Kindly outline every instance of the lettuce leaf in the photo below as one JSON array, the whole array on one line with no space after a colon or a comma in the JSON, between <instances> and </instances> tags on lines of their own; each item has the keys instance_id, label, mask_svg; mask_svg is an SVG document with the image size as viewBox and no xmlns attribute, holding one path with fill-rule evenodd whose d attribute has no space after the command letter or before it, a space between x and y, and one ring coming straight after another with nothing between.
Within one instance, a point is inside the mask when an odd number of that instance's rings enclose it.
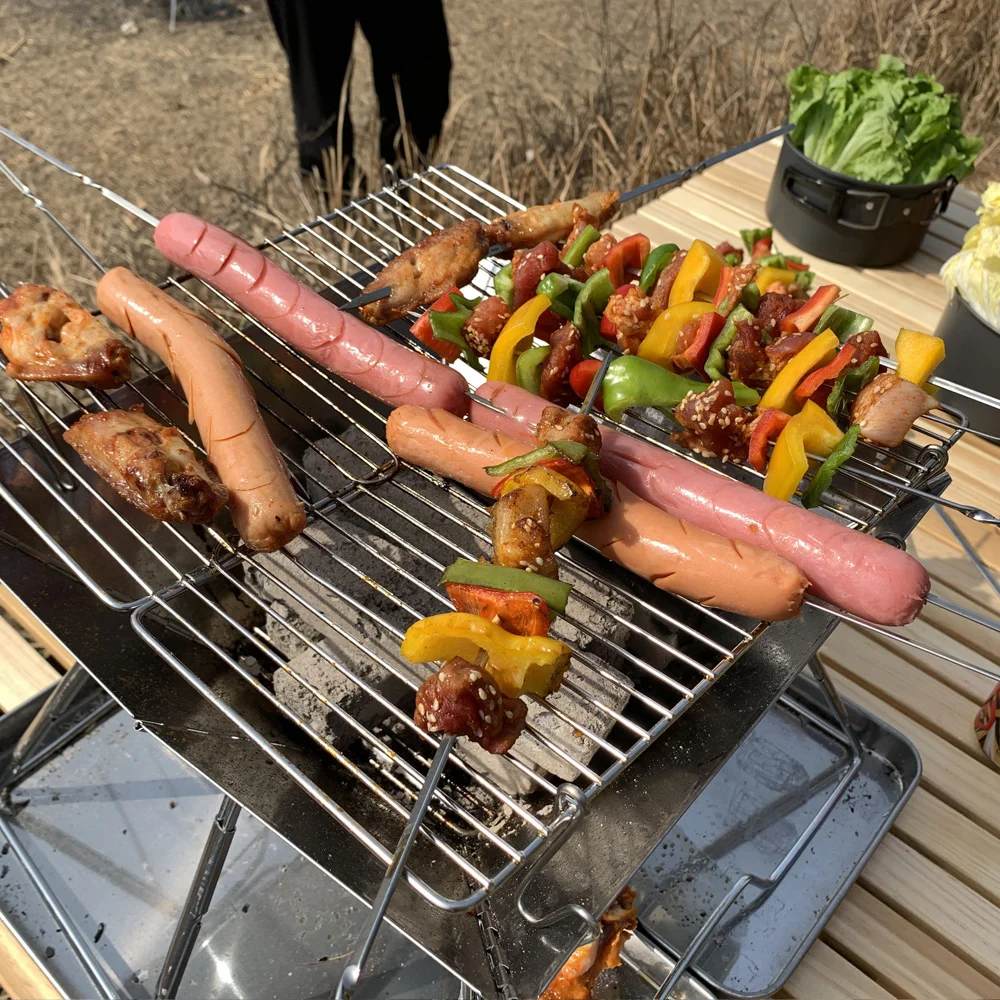
<instances>
[{"instance_id":1,"label":"lettuce leaf","mask_svg":"<svg viewBox=\"0 0 1000 1000\"><path fill-rule=\"evenodd\" d=\"M955 95L945 93L943 86L928 74L907 75L904 62L895 56L881 55L876 70L853 68L832 75L806 64L793 69L787 80L790 93L789 121L796 126L790 139L807 157L828 168L859 179L879 183L925 184L952 175L959 180L970 172L984 141L963 134L961 108Z\"/></svg>"}]
</instances>

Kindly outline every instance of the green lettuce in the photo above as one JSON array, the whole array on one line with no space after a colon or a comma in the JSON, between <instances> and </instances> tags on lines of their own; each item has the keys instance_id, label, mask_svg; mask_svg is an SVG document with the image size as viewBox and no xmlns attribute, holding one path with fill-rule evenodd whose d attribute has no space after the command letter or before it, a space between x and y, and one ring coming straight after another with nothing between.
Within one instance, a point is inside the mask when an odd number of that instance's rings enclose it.
<instances>
[{"instance_id":1,"label":"green lettuce","mask_svg":"<svg viewBox=\"0 0 1000 1000\"><path fill-rule=\"evenodd\" d=\"M983 140L963 135L961 109L956 95L945 93L942 85L926 74L907 75L904 63L895 56L882 55L875 70L852 68L836 74L825 73L808 64L795 68L787 79L790 95L789 121L796 126L790 140L810 159L830 169L866 181L889 184L927 184L952 174L958 181L973 169L974 161L983 146Z\"/></svg>"}]
</instances>

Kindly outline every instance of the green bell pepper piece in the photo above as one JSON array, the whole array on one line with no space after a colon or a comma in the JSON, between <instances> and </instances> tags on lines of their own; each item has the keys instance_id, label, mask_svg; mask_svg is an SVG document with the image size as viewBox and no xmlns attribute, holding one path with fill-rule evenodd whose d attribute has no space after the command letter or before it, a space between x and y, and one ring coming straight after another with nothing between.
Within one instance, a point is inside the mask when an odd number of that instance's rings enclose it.
<instances>
[{"instance_id":1,"label":"green bell pepper piece","mask_svg":"<svg viewBox=\"0 0 1000 1000\"><path fill-rule=\"evenodd\" d=\"M587 280L577 296L574 309L573 323L581 332L581 346L584 357L591 355L596 348L607 343L600 333L600 317L615 290L608 268L602 268Z\"/></svg>"},{"instance_id":2,"label":"green bell pepper piece","mask_svg":"<svg viewBox=\"0 0 1000 1000\"><path fill-rule=\"evenodd\" d=\"M875 323L872 318L837 305L832 303L822 315L814 328L820 332L830 329L836 334L841 343L846 342L852 335L870 330Z\"/></svg>"},{"instance_id":3,"label":"green bell pepper piece","mask_svg":"<svg viewBox=\"0 0 1000 1000\"><path fill-rule=\"evenodd\" d=\"M585 253L589 246L600 238L600 232L593 226L588 224L571 244L564 249L561 259L568 267L576 267L582 264Z\"/></svg>"},{"instance_id":4,"label":"green bell pepper piece","mask_svg":"<svg viewBox=\"0 0 1000 1000\"><path fill-rule=\"evenodd\" d=\"M633 356L622 356L613 361L607 370L602 387L604 409L607 416L617 421L627 409L634 407L650 406L663 410L672 410L690 392L701 392L710 387L707 383L687 378L646 360ZM744 406L753 406L760 402L760 393L736 381L733 385L737 404Z\"/></svg>"},{"instance_id":5,"label":"green bell pepper piece","mask_svg":"<svg viewBox=\"0 0 1000 1000\"><path fill-rule=\"evenodd\" d=\"M493 279L494 293L500 297L510 309L512 308L513 296L512 262L508 262L495 274Z\"/></svg>"},{"instance_id":6,"label":"green bell pepper piece","mask_svg":"<svg viewBox=\"0 0 1000 1000\"><path fill-rule=\"evenodd\" d=\"M462 332L462 328L477 304L482 301L480 297L473 299L467 299L457 293L452 293L449 297L456 308L450 312L436 311L432 310L427 313L435 338L458 346L462 352L464 360L477 371L483 372L481 359L471 348Z\"/></svg>"},{"instance_id":7,"label":"green bell pepper piece","mask_svg":"<svg viewBox=\"0 0 1000 1000\"><path fill-rule=\"evenodd\" d=\"M558 458L566 458L575 464L583 464L590 451L586 446L578 442L566 441L554 441L521 455L494 466L485 467L486 473L491 477L502 478L524 469Z\"/></svg>"},{"instance_id":8,"label":"green bell pepper piece","mask_svg":"<svg viewBox=\"0 0 1000 1000\"><path fill-rule=\"evenodd\" d=\"M651 251L646 260L641 271L639 281L639 287L644 295L649 295L660 274L671 262L679 249L677 245L670 243L658 246Z\"/></svg>"},{"instance_id":9,"label":"green bell pepper piece","mask_svg":"<svg viewBox=\"0 0 1000 1000\"><path fill-rule=\"evenodd\" d=\"M879 369L879 357L872 357L861 365L853 368L847 368L842 371L835 382L827 402L827 412L836 421L846 392L856 395L861 389L875 378Z\"/></svg>"},{"instance_id":10,"label":"green bell pepper piece","mask_svg":"<svg viewBox=\"0 0 1000 1000\"><path fill-rule=\"evenodd\" d=\"M830 487L837 471L854 453L859 438L860 426L856 424L850 427L842 439L816 471L808 488L802 498L803 507L812 508L819 505L823 492Z\"/></svg>"},{"instance_id":11,"label":"green bell pepper piece","mask_svg":"<svg viewBox=\"0 0 1000 1000\"><path fill-rule=\"evenodd\" d=\"M517 359L515 367L516 380L519 387L528 391L535 395L540 395L541 371L551 351L551 347L547 345L542 345L525 350Z\"/></svg>"},{"instance_id":12,"label":"green bell pepper piece","mask_svg":"<svg viewBox=\"0 0 1000 1000\"><path fill-rule=\"evenodd\" d=\"M728 265L735 267L740 264L742 258L741 254L734 252L724 254L724 259Z\"/></svg>"},{"instance_id":13,"label":"green bell pepper piece","mask_svg":"<svg viewBox=\"0 0 1000 1000\"><path fill-rule=\"evenodd\" d=\"M740 304L752 313L756 313L756 311L759 306L761 295L760 290L756 283L751 281L744 288L741 294L740 300Z\"/></svg>"},{"instance_id":14,"label":"green bell pepper piece","mask_svg":"<svg viewBox=\"0 0 1000 1000\"><path fill-rule=\"evenodd\" d=\"M802 263L802 256L788 255L780 253L773 253L757 259L754 263L761 267L768 266L774 267L782 269L787 269L787 265L789 261L798 263Z\"/></svg>"},{"instance_id":15,"label":"green bell pepper piece","mask_svg":"<svg viewBox=\"0 0 1000 1000\"><path fill-rule=\"evenodd\" d=\"M744 321L753 319L752 313L741 304L735 307L728 317L724 326L711 345L704 367L706 376L712 381L726 377L726 353L734 340L738 323Z\"/></svg>"},{"instance_id":16,"label":"green bell pepper piece","mask_svg":"<svg viewBox=\"0 0 1000 1000\"><path fill-rule=\"evenodd\" d=\"M576 300L584 287L584 283L565 275L550 272L542 277L536 289L536 294L545 294L551 300L550 309L558 315L568 320L573 319Z\"/></svg>"},{"instance_id":17,"label":"green bell pepper piece","mask_svg":"<svg viewBox=\"0 0 1000 1000\"><path fill-rule=\"evenodd\" d=\"M771 239L773 235L773 227L766 228L746 229L740 230L740 235L748 254L752 252L753 248L758 241L762 239Z\"/></svg>"},{"instance_id":18,"label":"green bell pepper piece","mask_svg":"<svg viewBox=\"0 0 1000 1000\"><path fill-rule=\"evenodd\" d=\"M796 273L794 284L806 292L811 286L815 276L813 271L800 271Z\"/></svg>"},{"instance_id":19,"label":"green bell pepper piece","mask_svg":"<svg viewBox=\"0 0 1000 1000\"><path fill-rule=\"evenodd\" d=\"M500 566L463 559L458 559L446 568L440 580L440 584L452 583L486 587L513 592L533 592L545 601L549 609L561 614L565 613L567 600L572 588L571 584L520 569Z\"/></svg>"}]
</instances>

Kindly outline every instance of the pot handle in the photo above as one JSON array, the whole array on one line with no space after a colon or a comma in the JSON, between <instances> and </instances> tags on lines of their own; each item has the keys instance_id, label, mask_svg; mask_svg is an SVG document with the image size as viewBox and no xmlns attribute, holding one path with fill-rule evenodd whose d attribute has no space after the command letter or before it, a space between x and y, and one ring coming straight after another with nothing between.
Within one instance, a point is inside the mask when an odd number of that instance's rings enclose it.
<instances>
[{"instance_id":1,"label":"pot handle","mask_svg":"<svg viewBox=\"0 0 1000 1000\"><path fill-rule=\"evenodd\" d=\"M812 211L835 219L839 218L845 197L844 189L826 183L822 179L811 177L801 172L794 167L786 165L782 179L782 188L787 195L804 207ZM810 187L817 189L827 189L832 193L832 197L827 204L816 204L802 193L798 193L795 189L796 185Z\"/></svg>"},{"instance_id":2,"label":"pot handle","mask_svg":"<svg viewBox=\"0 0 1000 1000\"><path fill-rule=\"evenodd\" d=\"M955 189L958 185L958 181L955 176L950 174L946 179L945 187L941 194L939 202L936 211L936 215L940 216L945 214L950 203L950 200Z\"/></svg>"}]
</instances>

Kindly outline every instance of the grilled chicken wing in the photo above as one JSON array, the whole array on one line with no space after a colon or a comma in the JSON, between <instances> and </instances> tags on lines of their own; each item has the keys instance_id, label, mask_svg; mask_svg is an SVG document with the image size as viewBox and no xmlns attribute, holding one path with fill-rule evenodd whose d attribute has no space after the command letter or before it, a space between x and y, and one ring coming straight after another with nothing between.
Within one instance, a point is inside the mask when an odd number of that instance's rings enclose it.
<instances>
[{"instance_id":1,"label":"grilled chicken wing","mask_svg":"<svg viewBox=\"0 0 1000 1000\"><path fill-rule=\"evenodd\" d=\"M8 359L6 371L13 378L25 381L56 381L102 389L117 388L130 378L131 350L97 319L64 292L47 286L28 284L17 288L10 297L0 302L0 348Z\"/></svg>"},{"instance_id":2,"label":"grilled chicken wing","mask_svg":"<svg viewBox=\"0 0 1000 1000\"><path fill-rule=\"evenodd\" d=\"M498 565L529 570L555 579L559 574L552 543L549 510L549 494L542 486L528 485L511 491L496 502L491 511L490 527L494 548L494 562Z\"/></svg>"},{"instance_id":3,"label":"grilled chicken wing","mask_svg":"<svg viewBox=\"0 0 1000 1000\"><path fill-rule=\"evenodd\" d=\"M216 517L228 501L228 491L212 470L202 464L176 428L165 427L143 413L140 405L128 411L118 410L85 414L62 435L87 465L109 483L123 498L156 519L176 523L208 523Z\"/></svg>"},{"instance_id":4,"label":"grilled chicken wing","mask_svg":"<svg viewBox=\"0 0 1000 1000\"><path fill-rule=\"evenodd\" d=\"M411 309L434 301L455 285L460 287L468 283L476 274L479 264L489 249L490 241L482 224L474 220L466 220L431 235L388 262L364 291L368 292L388 286L393 290L389 296L361 307L360 315L369 324L382 325L406 315Z\"/></svg>"},{"instance_id":5,"label":"grilled chicken wing","mask_svg":"<svg viewBox=\"0 0 1000 1000\"><path fill-rule=\"evenodd\" d=\"M575 225L574 207L578 206L596 221L597 227L608 221L617 207L619 191L598 191L580 199L532 207L494 220L485 227L490 243L501 244L512 249L530 248L545 240L558 242L566 238ZM577 210L577 219L582 214Z\"/></svg>"}]
</instances>

